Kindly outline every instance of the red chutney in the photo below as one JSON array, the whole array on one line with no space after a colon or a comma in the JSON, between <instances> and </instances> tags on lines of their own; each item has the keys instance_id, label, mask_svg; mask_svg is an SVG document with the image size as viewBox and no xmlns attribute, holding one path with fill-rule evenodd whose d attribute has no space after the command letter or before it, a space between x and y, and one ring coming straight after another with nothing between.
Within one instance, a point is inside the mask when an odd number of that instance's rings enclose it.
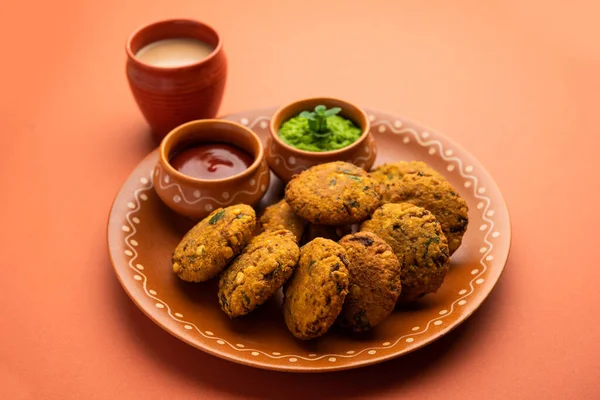
<instances>
[{"instance_id":1,"label":"red chutney","mask_svg":"<svg viewBox=\"0 0 600 400\"><path fill-rule=\"evenodd\" d=\"M230 177L242 172L247 169L254 161L251 155L239 148L232 145L217 143L209 143L190 146L177 153L170 159L170 163L175 169L184 174L195 178L204 179L221 179Z\"/></svg>"}]
</instances>

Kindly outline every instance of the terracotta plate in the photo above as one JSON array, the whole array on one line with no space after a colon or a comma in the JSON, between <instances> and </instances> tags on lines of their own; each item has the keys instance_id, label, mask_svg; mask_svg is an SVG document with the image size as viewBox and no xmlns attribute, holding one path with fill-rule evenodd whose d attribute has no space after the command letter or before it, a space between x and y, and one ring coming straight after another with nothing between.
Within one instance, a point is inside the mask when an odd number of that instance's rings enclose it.
<instances>
[{"instance_id":1,"label":"terracotta plate","mask_svg":"<svg viewBox=\"0 0 600 400\"><path fill-rule=\"evenodd\" d=\"M445 175L466 200L469 207L469 226L461 247L452 257L452 266L443 286L436 294L427 296L416 306L408 310L397 311L367 335L351 337L333 329L323 337L309 342L298 341L287 331L280 309L280 297L274 298L246 317L232 321L220 310L216 296L217 280L203 284L188 284L181 281L172 273L170 259L173 249L191 224L165 207L153 190L153 169L158 157L156 150L141 162L123 185L113 204L108 225L108 247L115 271L124 289L141 310L166 331L197 348L219 357L243 364L266 369L302 372L318 372L347 369L373 364L405 354L432 342L456 327L478 308L491 291L501 275L509 253L511 230L507 206L495 182L476 159L447 137L402 118L369 110L373 132L378 145L377 163L398 160L423 160ZM263 139L267 137L269 117L275 108L242 113L228 117L254 129ZM272 185L260 206L265 206L282 195L284 185L273 176ZM295 160L287 160L291 167Z\"/></svg>"}]
</instances>

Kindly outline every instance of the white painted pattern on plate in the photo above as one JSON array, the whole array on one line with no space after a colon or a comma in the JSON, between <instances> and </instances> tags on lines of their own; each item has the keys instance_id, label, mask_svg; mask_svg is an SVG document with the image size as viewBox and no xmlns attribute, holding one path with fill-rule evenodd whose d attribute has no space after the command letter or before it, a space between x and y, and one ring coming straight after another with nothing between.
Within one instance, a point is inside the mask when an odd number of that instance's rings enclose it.
<instances>
[{"instance_id":1,"label":"white painted pattern on plate","mask_svg":"<svg viewBox=\"0 0 600 400\"><path fill-rule=\"evenodd\" d=\"M482 201L476 207L482 211L482 219L489 224L483 240L487 247L486 251L481 255L480 263L483 268L469 283L470 291L460 290L461 297L453 302L443 315L430 320L421 331L408 334L401 336L391 343L386 341L384 346L372 347L357 351L350 350L342 354L326 354L316 357L314 353L307 357L291 354L283 354L276 352L269 353L255 349L246 348L215 336L213 332L203 331L191 322L183 320L182 314L173 312L170 306L155 295L156 291L150 291L147 287L147 276L133 265L138 256L136 249L130 244L137 231L135 225L132 221L137 218L132 216L140 210L142 202L140 194L144 191L152 190L154 179L151 171L149 180L141 178L142 187L133 191L134 201L126 203L130 209L125 218L131 231L124 239L125 245L129 248L124 251L129 257L129 266L135 273L132 277L136 280L141 279L142 286L147 296L154 300L157 308L166 310L167 314L174 320L181 323L182 329L187 330L193 329L206 339L215 340L218 344L227 345L233 350L266 356L275 359L286 359L290 362L296 362L300 359L306 361L326 359L334 364L339 358L349 358L364 354L375 355L377 350L384 350L392 348L402 341L409 343L414 342L414 337L423 334L433 326L438 326L442 324L442 319L447 318L460 306L466 304L466 298L473 294L475 287L474 283L480 285L486 281L482 277L488 267L485 262L493 249L493 243L488 240L494 228L494 222L486 216L491 204L491 198L482 195L486 190L478 187L478 178L473 175L467 175L460 158L447 156L440 141L436 140L422 141L430 137L430 133L424 132L420 135L414 130L410 128L397 129L389 121L381 120L374 125L385 125L388 129L387 131L397 135L410 134L419 145L426 148L436 146L438 154L446 161L455 162L462 177L470 180L473 184L473 195ZM269 120L269 117L259 117L250 124L251 128L261 121ZM499 232L495 231L493 237L499 236ZM183 191L179 188L183 196Z\"/></svg>"}]
</instances>

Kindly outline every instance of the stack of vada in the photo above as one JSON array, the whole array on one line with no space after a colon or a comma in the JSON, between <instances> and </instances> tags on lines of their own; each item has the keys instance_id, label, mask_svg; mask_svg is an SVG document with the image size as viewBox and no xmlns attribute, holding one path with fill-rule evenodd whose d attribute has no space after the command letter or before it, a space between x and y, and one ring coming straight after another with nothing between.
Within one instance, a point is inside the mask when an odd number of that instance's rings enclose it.
<instances>
[{"instance_id":1,"label":"stack of vada","mask_svg":"<svg viewBox=\"0 0 600 400\"><path fill-rule=\"evenodd\" d=\"M297 339L308 340L322 336L335 324L350 332L365 332L380 324L400 305L413 302L426 295L435 293L441 286L450 267L450 257L459 247L468 224L468 208L466 202L443 176L425 163L415 161L384 164L369 172L349 163L339 161L314 166L297 175L286 185L284 199L266 208L258 220L253 207L243 204L217 209L187 232L172 254L173 272L184 281L201 282L214 278L219 278L218 301L223 311L231 318L241 317L251 312L283 289L283 314L287 328Z\"/></svg>"}]
</instances>

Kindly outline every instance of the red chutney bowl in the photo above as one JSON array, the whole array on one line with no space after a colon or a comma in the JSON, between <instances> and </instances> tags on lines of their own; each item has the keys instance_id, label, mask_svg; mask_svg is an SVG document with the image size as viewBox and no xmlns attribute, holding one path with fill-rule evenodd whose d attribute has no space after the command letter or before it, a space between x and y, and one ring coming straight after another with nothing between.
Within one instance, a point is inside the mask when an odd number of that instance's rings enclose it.
<instances>
[{"instance_id":1,"label":"red chutney bowl","mask_svg":"<svg viewBox=\"0 0 600 400\"><path fill-rule=\"evenodd\" d=\"M349 102L333 98L322 97L301 100L291 103L277 110L270 120L270 134L267 139L266 148L266 158L270 167L277 176L286 183L295 175L315 165L335 161L346 161L369 171L375 162L377 151L376 144L370 131L370 122L365 112L357 106ZM301 150L288 145L280 138L278 133L282 124L289 119L296 116L303 111L312 111L317 105L324 105L329 109L335 107L341 107L339 115L352 121L362 130L362 134L355 142L344 148L332 151L316 152Z\"/></svg>"},{"instance_id":2,"label":"red chutney bowl","mask_svg":"<svg viewBox=\"0 0 600 400\"><path fill-rule=\"evenodd\" d=\"M189 19L169 19L143 26L131 34L126 44L127 61L126 66L127 79L135 101L152 130L153 137L159 142L170 131L183 123L194 120L216 117L221 103L225 87L227 74L227 61L223 48L222 39L213 28L201 22ZM213 51L206 57L196 62L179 66L157 66L145 62L136 56L139 50L152 43L167 39L196 39L212 47Z\"/></svg>"},{"instance_id":3,"label":"red chutney bowl","mask_svg":"<svg viewBox=\"0 0 600 400\"><path fill-rule=\"evenodd\" d=\"M167 206L177 213L198 221L207 216L215 209L241 203L252 205L258 203L268 189L270 181L270 172L266 162L261 141L253 131L235 122L215 119L208 119L188 122L174 129L165 136L159 147L159 160L153 172L153 182L156 193ZM183 151L208 144L223 144L232 146L250 155L253 161L249 167L241 172L226 178L216 179L202 179L182 173L173 167L172 159Z\"/></svg>"}]
</instances>

